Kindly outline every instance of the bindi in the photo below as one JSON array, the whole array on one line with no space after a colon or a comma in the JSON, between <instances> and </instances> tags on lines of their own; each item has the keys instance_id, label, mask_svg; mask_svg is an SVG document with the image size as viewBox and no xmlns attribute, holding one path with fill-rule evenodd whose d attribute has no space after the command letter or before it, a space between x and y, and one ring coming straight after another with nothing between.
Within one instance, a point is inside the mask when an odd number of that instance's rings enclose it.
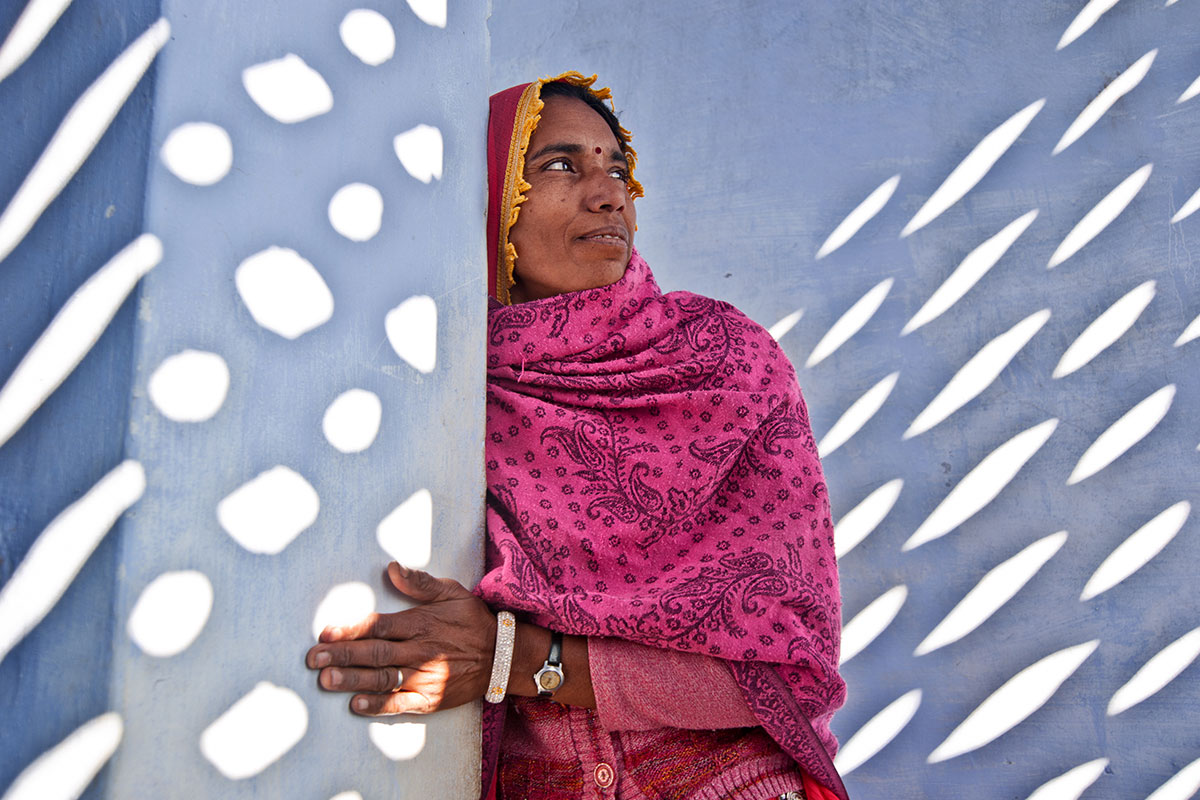
<instances>
[{"instance_id":1,"label":"bindi","mask_svg":"<svg viewBox=\"0 0 1200 800\"><path fill-rule=\"evenodd\" d=\"M597 154L601 154L602 152L602 148L598 146L596 147L595 148L595 153Z\"/></svg>"}]
</instances>

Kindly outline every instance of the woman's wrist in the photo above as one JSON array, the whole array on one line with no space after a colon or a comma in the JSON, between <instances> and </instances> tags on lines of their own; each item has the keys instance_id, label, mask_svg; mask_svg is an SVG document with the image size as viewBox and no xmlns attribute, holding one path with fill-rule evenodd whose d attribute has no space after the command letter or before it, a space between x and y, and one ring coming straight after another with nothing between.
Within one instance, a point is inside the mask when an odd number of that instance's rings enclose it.
<instances>
[{"instance_id":1,"label":"woman's wrist","mask_svg":"<svg viewBox=\"0 0 1200 800\"><path fill-rule=\"evenodd\" d=\"M509 677L509 694L527 697L536 696L538 692L532 676L540 669L549 651L551 634L549 630L526 622L518 622L516 629L516 639Z\"/></svg>"},{"instance_id":2,"label":"woman's wrist","mask_svg":"<svg viewBox=\"0 0 1200 800\"><path fill-rule=\"evenodd\" d=\"M545 663L550 650L551 634L549 630L529 623L519 622L516 629L516 638L508 686L508 694L527 697L539 696L533 676ZM595 697L591 682L587 651L587 636L563 636L562 668L565 676L562 687L554 693L552 699L560 703L588 708L595 708Z\"/></svg>"}]
</instances>

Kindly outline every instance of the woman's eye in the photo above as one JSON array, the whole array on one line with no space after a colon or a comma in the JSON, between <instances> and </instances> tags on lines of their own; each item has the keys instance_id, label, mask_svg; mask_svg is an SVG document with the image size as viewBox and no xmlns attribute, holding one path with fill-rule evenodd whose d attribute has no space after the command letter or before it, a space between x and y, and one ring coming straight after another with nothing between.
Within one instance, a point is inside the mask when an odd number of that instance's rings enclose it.
<instances>
[{"instance_id":1,"label":"woman's eye","mask_svg":"<svg viewBox=\"0 0 1200 800\"><path fill-rule=\"evenodd\" d=\"M609 171L610 176L623 182L628 182L629 176L627 170L620 168L615 168Z\"/></svg>"},{"instance_id":2,"label":"woman's eye","mask_svg":"<svg viewBox=\"0 0 1200 800\"><path fill-rule=\"evenodd\" d=\"M544 169L551 171L570 171L571 167L568 162L561 160L555 160L547 164Z\"/></svg>"}]
</instances>

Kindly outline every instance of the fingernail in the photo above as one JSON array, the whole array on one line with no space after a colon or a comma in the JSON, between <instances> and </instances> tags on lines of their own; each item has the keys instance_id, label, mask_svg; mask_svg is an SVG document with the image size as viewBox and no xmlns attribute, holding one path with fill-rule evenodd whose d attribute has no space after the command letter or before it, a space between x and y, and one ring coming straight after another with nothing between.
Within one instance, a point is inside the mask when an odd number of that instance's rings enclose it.
<instances>
[{"instance_id":1,"label":"fingernail","mask_svg":"<svg viewBox=\"0 0 1200 800\"><path fill-rule=\"evenodd\" d=\"M360 711L366 711L368 704L367 698L359 698L354 700L353 705L355 710Z\"/></svg>"},{"instance_id":2,"label":"fingernail","mask_svg":"<svg viewBox=\"0 0 1200 800\"><path fill-rule=\"evenodd\" d=\"M329 683L333 686L339 686L342 682L342 672L335 668L329 670L328 675Z\"/></svg>"},{"instance_id":3,"label":"fingernail","mask_svg":"<svg viewBox=\"0 0 1200 800\"><path fill-rule=\"evenodd\" d=\"M317 668L321 668L330 664L331 658L329 653L323 651L317 653L314 657L314 663Z\"/></svg>"},{"instance_id":4,"label":"fingernail","mask_svg":"<svg viewBox=\"0 0 1200 800\"><path fill-rule=\"evenodd\" d=\"M331 637L340 637L344 634L340 627L333 627L335 628L330 628L328 632Z\"/></svg>"}]
</instances>

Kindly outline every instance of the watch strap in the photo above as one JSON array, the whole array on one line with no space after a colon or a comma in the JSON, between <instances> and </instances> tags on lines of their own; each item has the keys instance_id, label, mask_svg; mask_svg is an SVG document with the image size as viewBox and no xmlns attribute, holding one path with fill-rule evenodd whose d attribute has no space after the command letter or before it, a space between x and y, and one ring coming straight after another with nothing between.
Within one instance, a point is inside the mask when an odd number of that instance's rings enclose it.
<instances>
[{"instance_id":1,"label":"watch strap","mask_svg":"<svg viewBox=\"0 0 1200 800\"><path fill-rule=\"evenodd\" d=\"M562 667L563 633L551 631L551 639L550 650L546 660L534 676L534 682L540 697L551 697L559 689L565 681L565 675Z\"/></svg>"}]
</instances>

